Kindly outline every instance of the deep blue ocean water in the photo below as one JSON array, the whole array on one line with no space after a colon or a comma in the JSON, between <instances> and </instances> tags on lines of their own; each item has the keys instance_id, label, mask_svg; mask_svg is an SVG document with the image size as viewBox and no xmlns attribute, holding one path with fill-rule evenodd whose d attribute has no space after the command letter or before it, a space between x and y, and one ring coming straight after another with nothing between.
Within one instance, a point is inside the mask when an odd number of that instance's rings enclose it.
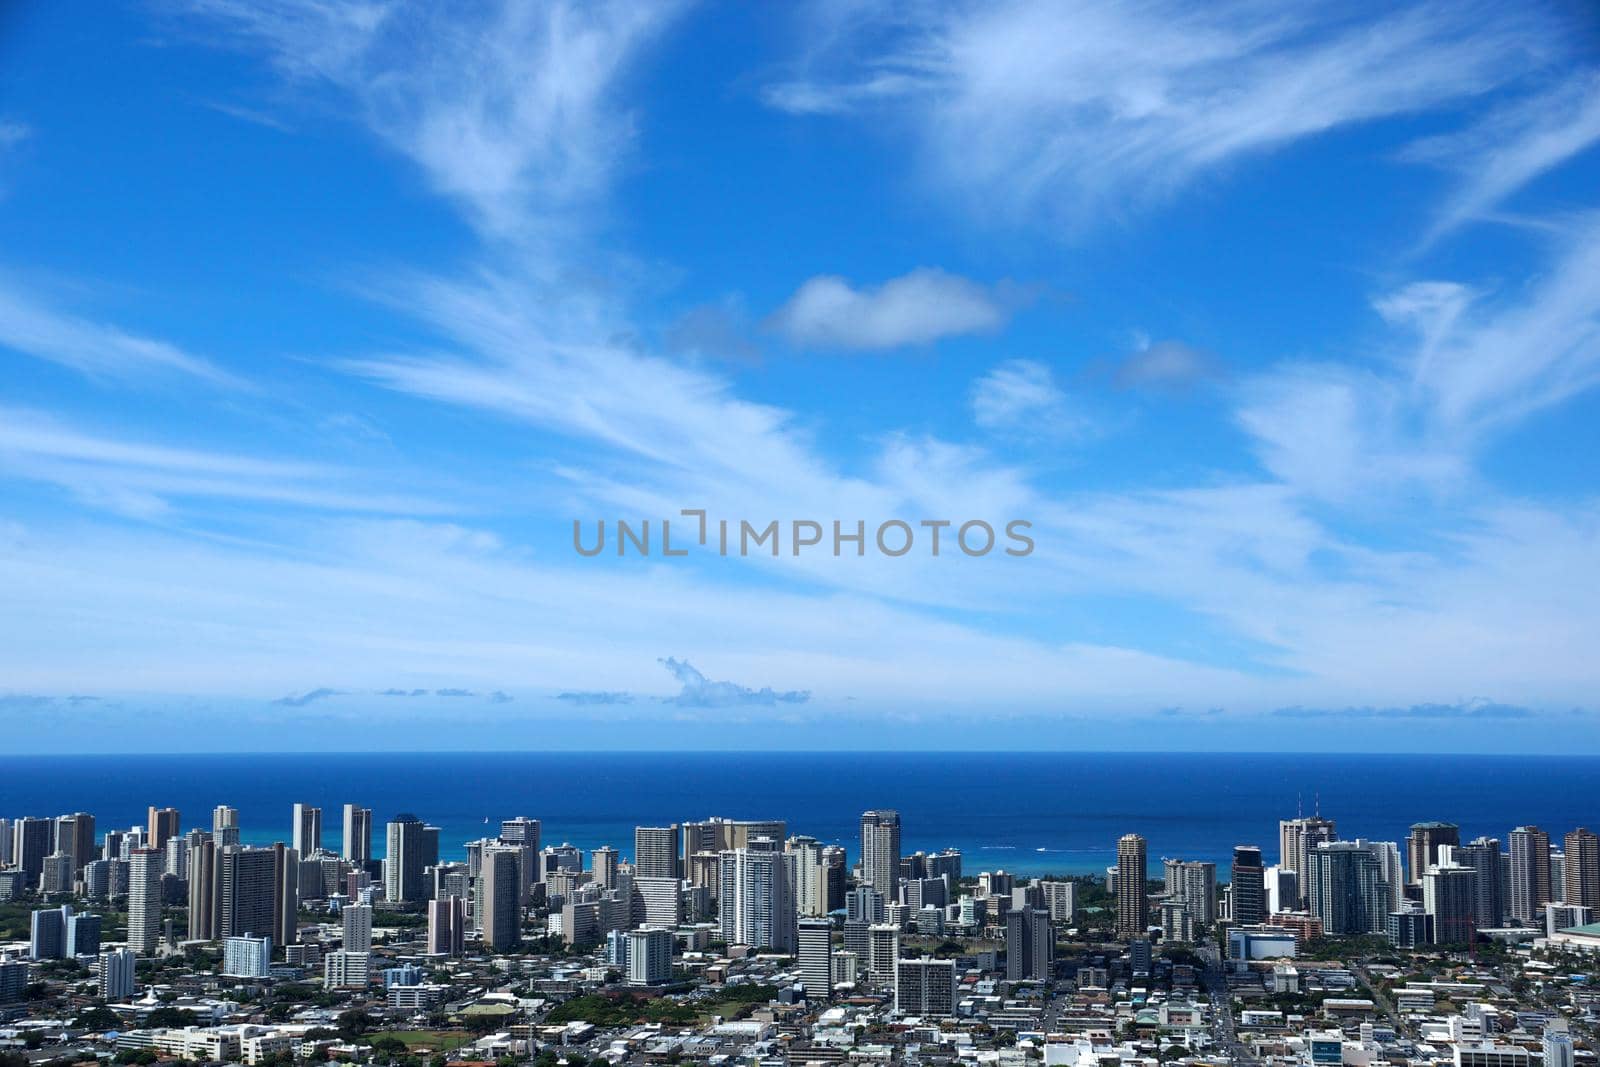
<instances>
[{"instance_id":1,"label":"deep blue ocean water","mask_svg":"<svg viewBox=\"0 0 1600 1067\"><path fill-rule=\"evenodd\" d=\"M341 806L349 801L374 809L374 852L383 851L382 823L405 810L441 827L441 853L458 858L465 841L486 835L506 816L541 818L545 844L569 841L587 850L608 843L631 856L633 826L709 818L786 818L790 831L844 844L856 860L858 817L865 808L886 807L901 811L903 851L959 847L968 873L1000 868L1022 873L1101 871L1115 861L1115 840L1133 831L1148 838L1152 875L1158 878L1160 857L1214 860L1224 870L1235 843L1259 844L1270 863L1277 859L1277 822L1302 808L1336 819L1340 836L1400 841L1413 821L1442 820L1460 824L1464 841L1484 833L1502 838L1516 825L1532 823L1557 836L1579 825L1600 826L1600 757L1233 754L985 753L627 753L256 754L160 756L0 756L0 817L48 816L79 810L95 813L99 830L143 824L148 804L179 808L184 828L209 828L211 808L222 802L237 807L246 843L289 840L292 802L322 806L325 847L339 848Z\"/></svg>"}]
</instances>

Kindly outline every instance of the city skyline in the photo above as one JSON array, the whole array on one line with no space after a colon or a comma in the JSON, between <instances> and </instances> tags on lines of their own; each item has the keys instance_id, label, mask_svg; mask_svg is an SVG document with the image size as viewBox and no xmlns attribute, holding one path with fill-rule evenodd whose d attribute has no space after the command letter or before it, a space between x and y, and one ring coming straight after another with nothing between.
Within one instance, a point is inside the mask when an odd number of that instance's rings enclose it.
<instances>
[{"instance_id":1,"label":"city skyline","mask_svg":"<svg viewBox=\"0 0 1600 1067\"><path fill-rule=\"evenodd\" d=\"M1270 21L1248 4L930 4L913 19L891 5L367 4L204 2L118 4L88 20L52 3L8 5L0 32L0 708L12 752L263 750L292 732L328 749L491 747L789 748L1010 747L1013 727L1050 749L1304 750L1372 732L1406 750L1600 752L1600 517L1594 455L1600 452L1600 73L1596 13L1580 4L1305 5ZM661 520L687 534L694 516L780 528L782 552L663 554ZM600 521L653 524L649 557L575 552ZM1026 556L961 551L966 523L1029 524ZM794 523L837 523L868 549L793 555ZM898 557L873 534L901 522L917 548Z\"/></svg>"}]
</instances>

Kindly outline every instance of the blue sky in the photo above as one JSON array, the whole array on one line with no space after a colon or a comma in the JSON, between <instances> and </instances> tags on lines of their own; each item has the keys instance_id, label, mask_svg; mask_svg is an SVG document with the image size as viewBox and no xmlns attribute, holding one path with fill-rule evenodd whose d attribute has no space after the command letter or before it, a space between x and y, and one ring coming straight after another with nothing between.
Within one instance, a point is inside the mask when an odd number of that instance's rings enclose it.
<instances>
[{"instance_id":1,"label":"blue sky","mask_svg":"<svg viewBox=\"0 0 1600 1067\"><path fill-rule=\"evenodd\" d=\"M449 4L155 0L104 7L10 4L0 21L0 712L18 749L773 747L1592 750L1600 743L1600 468L1600 18L1588 5L1171 3ZM985 555L582 558L572 550L573 521L673 519L686 507L736 521L1029 520L1037 549L1024 559Z\"/></svg>"}]
</instances>

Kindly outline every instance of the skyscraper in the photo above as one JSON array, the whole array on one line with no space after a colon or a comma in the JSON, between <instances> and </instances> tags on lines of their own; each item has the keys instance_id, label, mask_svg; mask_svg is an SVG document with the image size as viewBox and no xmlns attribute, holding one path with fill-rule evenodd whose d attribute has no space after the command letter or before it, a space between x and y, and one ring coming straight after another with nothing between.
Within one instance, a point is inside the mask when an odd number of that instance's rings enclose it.
<instances>
[{"instance_id":1,"label":"skyscraper","mask_svg":"<svg viewBox=\"0 0 1600 1067\"><path fill-rule=\"evenodd\" d=\"M1013 908L1007 913L1005 942L1007 955L1006 976L1009 981L1048 980L1052 975L1054 935L1048 911L1041 908L1025 908Z\"/></svg>"},{"instance_id":2,"label":"skyscraper","mask_svg":"<svg viewBox=\"0 0 1600 1067\"><path fill-rule=\"evenodd\" d=\"M1210 926L1216 922L1217 898L1216 864L1205 861L1169 861L1167 868L1169 876L1167 891L1170 898L1186 904L1193 923L1198 927Z\"/></svg>"},{"instance_id":3,"label":"skyscraper","mask_svg":"<svg viewBox=\"0 0 1600 1067\"><path fill-rule=\"evenodd\" d=\"M1542 920L1544 905L1551 900L1550 844L1548 834L1535 826L1528 825L1515 828L1509 836L1510 868L1510 897L1509 904L1511 915L1524 924L1537 924Z\"/></svg>"},{"instance_id":4,"label":"skyscraper","mask_svg":"<svg viewBox=\"0 0 1600 1067\"><path fill-rule=\"evenodd\" d=\"M371 952L373 938L373 907L369 904L346 904L342 910L343 939L342 948L348 952Z\"/></svg>"},{"instance_id":5,"label":"skyscraper","mask_svg":"<svg viewBox=\"0 0 1600 1067\"><path fill-rule=\"evenodd\" d=\"M895 1012L900 1015L927 1018L947 1018L955 1015L955 961L928 959L897 960L895 984Z\"/></svg>"},{"instance_id":6,"label":"skyscraper","mask_svg":"<svg viewBox=\"0 0 1600 1067\"><path fill-rule=\"evenodd\" d=\"M238 809L225 805L218 805L212 811L212 834L215 845L219 848L240 844Z\"/></svg>"},{"instance_id":7,"label":"skyscraper","mask_svg":"<svg viewBox=\"0 0 1600 1067\"><path fill-rule=\"evenodd\" d=\"M372 810L367 808L347 803L343 806L341 858L363 868L372 861Z\"/></svg>"},{"instance_id":8,"label":"skyscraper","mask_svg":"<svg viewBox=\"0 0 1600 1067\"><path fill-rule=\"evenodd\" d=\"M887 900L895 900L900 864L900 818L898 812L890 810L870 810L863 813L860 824L861 854L861 882L879 890Z\"/></svg>"},{"instance_id":9,"label":"skyscraper","mask_svg":"<svg viewBox=\"0 0 1600 1067\"><path fill-rule=\"evenodd\" d=\"M1477 875L1470 867L1433 865L1428 868L1422 879L1424 909L1432 919L1434 942L1438 944L1471 945L1476 939L1476 897Z\"/></svg>"},{"instance_id":10,"label":"skyscraper","mask_svg":"<svg viewBox=\"0 0 1600 1067\"><path fill-rule=\"evenodd\" d=\"M1474 870L1476 878L1475 898L1477 903L1475 921L1478 929L1491 929L1502 925L1508 913L1501 883L1502 858L1498 838L1480 837L1454 850L1457 862Z\"/></svg>"},{"instance_id":11,"label":"skyscraper","mask_svg":"<svg viewBox=\"0 0 1600 1067\"><path fill-rule=\"evenodd\" d=\"M607 844L594 849L591 853L591 868L593 881L604 889L614 889L617 885L619 858L618 850Z\"/></svg>"},{"instance_id":12,"label":"skyscraper","mask_svg":"<svg viewBox=\"0 0 1600 1067\"><path fill-rule=\"evenodd\" d=\"M22 871L29 886L38 887L45 859L53 850L54 825L52 820L28 817L16 819L13 829L14 838L13 861Z\"/></svg>"},{"instance_id":13,"label":"skyscraper","mask_svg":"<svg viewBox=\"0 0 1600 1067\"><path fill-rule=\"evenodd\" d=\"M1338 936L1385 932L1390 908L1389 886L1383 881L1381 865L1376 854L1361 842L1323 841L1308 854L1307 882L1310 910L1322 923L1326 934Z\"/></svg>"},{"instance_id":14,"label":"skyscraper","mask_svg":"<svg viewBox=\"0 0 1600 1067\"><path fill-rule=\"evenodd\" d=\"M1120 938L1127 939L1145 936L1148 926L1147 868L1147 850L1145 838L1136 834L1125 834L1118 841L1117 913L1117 933Z\"/></svg>"},{"instance_id":15,"label":"skyscraper","mask_svg":"<svg viewBox=\"0 0 1600 1067\"><path fill-rule=\"evenodd\" d=\"M1297 873L1298 898L1295 909L1307 908L1309 901L1308 879L1309 853L1321 842L1338 840L1335 821L1315 815L1311 817L1300 816L1294 819L1280 821L1280 857L1278 867L1282 870L1290 870Z\"/></svg>"},{"instance_id":16,"label":"skyscraper","mask_svg":"<svg viewBox=\"0 0 1600 1067\"><path fill-rule=\"evenodd\" d=\"M188 908L188 937L197 940L211 940L215 938L216 858L216 845L212 835L196 830L189 851Z\"/></svg>"},{"instance_id":17,"label":"skyscraper","mask_svg":"<svg viewBox=\"0 0 1600 1067\"><path fill-rule=\"evenodd\" d=\"M1260 848L1255 846L1237 845L1233 851L1230 880L1231 921L1236 925L1256 925L1263 921L1266 914L1265 887L1263 861Z\"/></svg>"},{"instance_id":18,"label":"skyscraper","mask_svg":"<svg viewBox=\"0 0 1600 1067\"><path fill-rule=\"evenodd\" d=\"M636 878L680 878L680 828L676 823L666 826L640 826L635 829L634 865Z\"/></svg>"},{"instance_id":19,"label":"skyscraper","mask_svg":"<svg viewBox=\"0 0 1600 1067\"><path fill-rule=\"evenodd\" d=\"M102 952L98 959L97 976L99 997L109 1003L130 1000L135 992L136 955L131 949L123 948Z\"/></svg>"},{"instance_id":20,"label":"skyscraper","mask_svg":"<svg viewBox=\"0 0 1600 1067\"><path fill-rule=\"evenodd\" d=\"M1565 861L1564 868L1564 903L1600 910L1600 836L1581 826L1565 835L1564 844Z\"/></svg>"},{"instance_id":21,"label":"skyscraper","mask_svg":"<svg viewBox=\"0 0 1600 1067\"><path fill-rule=\"evenodd\" d=\"M148 954L154 950L160 940L162 921L162 878L165 857L162 850L154 848L138 848L130 854L127 931L126 946L139 954Z\"/></svg>"},{"instance_id":22,"label":"skyscraper","mask_svg":"<svg viewBox=\"0 0 1600 1067\"><path fill-rule=\"evenodd\" d=\"M291 847L302 857L308 857L314 852L320 850L322 845L322 808L294 802L292 813L292 840Z\"/></svg>"},{"instance_id":23,"label":"skyscraper","mask_svg":"<svg viewBox=\"0 0 1600 1067\"><path fill-rule=\"evenodd\" d=\"M83 812L60 816L56 821L56 851L72 856L73 874L77 875L96 855L96 821L94 816Z\"/></svg>"},{"instance_id":24,"label":"skyscraper","mask_svg":"<svg viewBox=\"0 0 1600 1067\"><path fill-rule=\"evenodd\" d=\"M167 840L180 834L180 813L174 808L157 808L151 805L148 809L148 822L145 843L145 847L164 851Z\"/></svg>"},{"instance_id":25,"label":"skyscraper","mask_svg":"<svg viewBox=\"0 0 1600 1067\"><path fill-rule=\"evenodd\" d=\"M458 896L449 896L428 902L428 917L427 952L432 955L461 956L464 951L466 916L464 900Z\"/></svg>"},{"instance_id":26,"label":"skyscraper","mask_svg":"<svg viewBox=\"0 0 1600 1067\"><path fill-rule=\"evenodd\" d=\"M387 846L384 864L385 896L390 901L418 901L426 898L426 888L424 883L425 855L428 850L427 827L413 814L403 813L387 824Z\"/></svg>"},{"instance_id":27,"label":"skyscraper","mask_svg":"<svg viewBox=\"0 0 1600 1067\"><path fill-rule=\"evenodd\" d=\"M1456 846L1460 845L1459 826L1443 822L1424 822L1415 824L1411 827L1407 840L1408 877L1413 885L1419 884L1429 868L1439 862L1439 850L1442 845Z\"/></svg>"},{"instance_id":28,"label":"skyscraper","mask_svg":"<svg viewBox=\"0 0 1600 1067\"><path fill-rule=\"evenodd\" d=\"M833 922L826 918L808 917L799 919L797 924L798 958L802 982L807 1000L814 1003L832 998L832 944Z\"/></svg>"},{"instance_id":29,"label":"skyscraper","mask_svg":"<svg viewBox=\"0 0 1600 1067\"><path fill-rule=\"evenodd\" d=\"M277 860L273 849L228 846L218 850L214 855L216 893L212 937L219 938L238 936L272 936L279 922L277 911Z\"/></svg>"},{"instance_id":30,"label":"skyscraper","mask_svg":"<svg viewBox=\"0 0 1600 1067\"><path fill-rule=\"evenodd\" d=\"M515 847L491 846L484 850L477 891L483 942L486 949L498 952L509 952L520 943L521 916L520 907L520 849Z\"/></svg>"},{"instance_id":31,"label":"skyscraper","mask_svg":"<svg viewBox=\"0 0 1600 1067\"><path fill-rule=\"evenodd\" d=\"M791 953L795 948L796 916L794 897L794 857L778 849L778 842L768 837L750 841L749 847L723 851L720 855L719 890L721 935L730 944L743 944Z\"/></svg>"}]
</instances>

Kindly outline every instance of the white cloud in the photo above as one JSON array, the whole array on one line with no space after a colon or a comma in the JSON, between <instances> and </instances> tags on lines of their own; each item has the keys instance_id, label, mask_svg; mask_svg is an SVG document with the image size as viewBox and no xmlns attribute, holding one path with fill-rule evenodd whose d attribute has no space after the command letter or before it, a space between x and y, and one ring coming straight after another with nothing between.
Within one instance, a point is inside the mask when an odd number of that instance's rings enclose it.
<instances>
[{"instance_id":1,"label":"white cloud","mask_svg":"<svg viewBox=\"0 0 1600 1067\"><path fill-rule=\"evenodd\" d=\"M452 509L409 493L372 492L369 486L383 479L374 472L348 469L327 464L288 461L122 440L83 431L28 410L0 407L0 473L59 486L90 505L140 519L165 518L173 501L250 501L335 512L433 514Z\"/></svg>"},{"instance_id":2,"label":"white cloud","mask_svg":"<svg viewBox=\"0 0 1600 1067\"><path fill-rule=\"evenodd\" d=\"M998 365L973 385L972 396L973 417L977 425L989 431L1036 437L1054 437L1075 435L1086 428L1086 421L1072 407L1066 395L1059 387L1049 366L1034 360L1012 360Z\"/></svg>"},{"instance_id":3,"label":"white cloud","mask_svg":"<svg viewBox=\"0 0 1600 1067\"><path fill-rule=\"evenodd\" d=\"M1593 147L1600 139L1600 74L1587 72L1531 97L1517 100L1496 110L1488 119L1468 131L1431 139L1412 147L1409 158L1443 164L1460 173L1459 187L1443 206L1427 237L1431 242L1467 222L1489 216L1528 184Z\"/></svg>"},{"instance_id":4,"label":"white cloud","mask_svg":"<svg viewBox=\"0 0 1600 1067\"><path fill-rule=\"evenodd\" d=\"M1559 49L1561 36L1533 15L1504 5L1419 3L1360 21L1338 5L1272 5L1246 0L1198 6L1165 0L1136 4L1017 0L999 4L838 5L822 8L794 77L768 88L766 98L774 106L801 113L882 112L911 130L934 180L967 196L969 205L981 214L1031 218L1041 214L1076 227L1168 195L1201 175L1331 129L1367 120L1435 108L1494 88L1540 65Z\"/></svg>"},{"instance_id":5,"label":"white cloud","mask_svg":"<svg viewBox=\"0 0 1600 1067\"><path fill-rule=\"evenodd\" d=\"M847 279L829 275L810 278L771 319L771 324L796 345L819 348L858 349L885 349L930 343L945 337L996 331L1009 319L1015 298L1007 286L989 287L939 270L922 268L872 287L853 287Z\"/></svg>"},{"instance_id":6,"label":"white cloud","mask_svg":"<svg viewBox=\"0 0 1600 1067\"><path fill-rule=\"evenodd\" d=\"M224 387L243 388L247 384L209 360L167 342L128 333L119 328L65 313L0 279L0 345L29 356L61 364L94 378L126 380L173 374Z\"/></svg>"},{"instance_id":7,"label":"white cloud","mask_svg":"<svg viewBox=\"0 0 1600 1067\"><path fill-rule=\"evenodd\" d=\"M543 242L557 237L605 191L632 138L632 122L611 98L642 50L671 24L681 7L678 3L572 2L498 3L470 7L290 0L260 3L237 0L191 0L190 8L251 46L265 49L273 62L289 79L306 86L330 85L351 97L361 118L384 140L417 163L436 190L461 204L481 233L522 242Z\"/></svg>"}]
</instances>

